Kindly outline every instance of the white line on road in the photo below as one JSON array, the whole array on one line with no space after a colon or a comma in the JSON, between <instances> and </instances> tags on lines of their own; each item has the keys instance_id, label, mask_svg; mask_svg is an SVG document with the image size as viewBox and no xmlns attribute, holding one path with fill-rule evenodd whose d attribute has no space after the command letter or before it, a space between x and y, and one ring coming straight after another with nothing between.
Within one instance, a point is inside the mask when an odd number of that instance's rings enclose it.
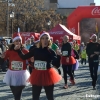
<instances>
[{"instance_id":1,"label":"white line on road","mask_svg":"<svg viewBox=\"0 0 100 100\"><path fill-rule=\"evenodd\" d=\"M11 94L13 93L1 92L0 93L1 94Z\"/></svg>"}]
</instances>

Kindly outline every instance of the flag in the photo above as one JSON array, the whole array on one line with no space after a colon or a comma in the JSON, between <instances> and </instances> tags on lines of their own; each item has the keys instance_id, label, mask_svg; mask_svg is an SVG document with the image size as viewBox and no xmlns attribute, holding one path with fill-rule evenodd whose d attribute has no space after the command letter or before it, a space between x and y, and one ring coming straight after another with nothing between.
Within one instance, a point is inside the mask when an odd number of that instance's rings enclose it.
<instances>
[{"instance_id":1,"label":"flag","mask_svg":"<svg viewBox=\"0 0 100 100\"><path fill-rule=\"evenodd\" d=\"M95 29L95 30L97 34L99 30L98 29L98 24L96 22Z\"/></svg>"}]
</instances>

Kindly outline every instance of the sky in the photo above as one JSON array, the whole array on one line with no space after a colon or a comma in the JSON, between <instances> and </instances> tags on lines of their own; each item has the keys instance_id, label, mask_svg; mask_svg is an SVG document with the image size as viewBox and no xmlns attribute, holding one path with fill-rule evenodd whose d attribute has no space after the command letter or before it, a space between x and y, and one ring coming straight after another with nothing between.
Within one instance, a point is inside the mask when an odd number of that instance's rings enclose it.
<instances>
[{"instance_id":1,"label":"sky","mask_svg":"<svg viewBox=\"0 0 100 100\"><path fill-rule=\"evenodd\" d=\"M98 4L100 7L100 0L94 0L94 1L98 7Z\"/></svg>"}]
</instances>

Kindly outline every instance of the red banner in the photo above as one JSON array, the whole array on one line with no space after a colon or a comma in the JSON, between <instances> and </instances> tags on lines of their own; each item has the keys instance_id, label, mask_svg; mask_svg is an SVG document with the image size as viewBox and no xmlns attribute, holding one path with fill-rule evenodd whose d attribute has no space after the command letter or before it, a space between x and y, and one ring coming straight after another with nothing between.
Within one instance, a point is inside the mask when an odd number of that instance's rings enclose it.
<instances>
[{"instance_id":1,"label":"red banner","mask_svg":"<svg viewBox=\"0 0 100 100\"><path fill-rule=\"evenodd\" d=\"M22 43L25 44L25 40L28 38L31 38L32 36L33 35L36 41L37 39L38 41L40 34L40 33L28 32L20 32L20 34L22 38ZM14 33L14 34L18 34L16 33L18 32Z\"/></svg>"}]
</instances>

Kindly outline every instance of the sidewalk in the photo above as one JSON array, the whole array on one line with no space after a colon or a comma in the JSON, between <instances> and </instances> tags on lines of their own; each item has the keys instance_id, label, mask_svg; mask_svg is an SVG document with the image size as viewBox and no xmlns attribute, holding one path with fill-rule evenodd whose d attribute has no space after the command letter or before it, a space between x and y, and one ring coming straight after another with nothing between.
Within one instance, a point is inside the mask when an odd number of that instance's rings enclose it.
<instances>
[{"instance_id":1,"label":"sidewalk","mask_svg":"<svg viewBox=\"0 0 100 100\"><path fill-rule=\"evenodd\" d=\"M76 73L75 74L76 84L75 86L71 86L69 82L69 88L67 89L63 89L63 87L64 83L63 78L61 82L55 85L54 91L54 95L55 99L53 100L100 100L100 76L98 78L97 86L97 90L93 90L91 84L91 80L89 71L88 66L80 66L79 70L74 72ZM2 83L3 78L5 73L0 72L0 100L14 100L13 97L13 96L8 86L5 85L7 84ZM22 95L22 100L32 100L31 90L31 86L29 86L25 88ZM42 89L41 96L40 95L40 100L47 100L46 97L44 90L45 89ZM91 96L95 96L97 98L90 98ZM99 94L99 97L96 96L98 96Z\"/></svg>"}]
</instances>

